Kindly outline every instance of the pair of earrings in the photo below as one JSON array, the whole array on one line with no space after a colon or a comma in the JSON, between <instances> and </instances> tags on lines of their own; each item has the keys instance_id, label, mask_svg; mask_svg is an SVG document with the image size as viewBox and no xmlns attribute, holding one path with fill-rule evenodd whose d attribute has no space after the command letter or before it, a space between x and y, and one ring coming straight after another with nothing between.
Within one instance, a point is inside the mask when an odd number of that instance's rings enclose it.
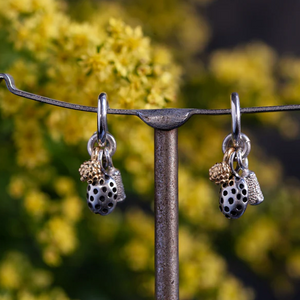
<instances>
[{"instance_id":1,"label":"pair of earrings","mask_svg":"<svg viewBox=\"0 0 300 300\"><path fill-rule=\"evenodd\" d=\"M249 202L252 205L259 205L264 199L257 178L254 172L249 170L248 165L248 158L251 148L250 140L245 134L241 133L241 121L239 97L237 93L232 93L231 98L232 133L226 136L222 145L222 149L224 154L223 161L214 165L209 171L209 179L217 184L221 185L219 197L220 211L229 219L233 218L236 219L243 215ZM87 194L87 203L91 211L97 214L106 215L112 212L118 202L123 201L126 197L120 171L113 166L112 157L116 150L116 142L114 138L107 130L107 98L105 93L101 93L98 99L97 122L97 131L91 137L88 142L87 148L88 152L91 156L90 160L83 163L79 170L81 177L81 181L88 181Z\"/></svg>"},{"instance_id":2,"label":"pair of earrings","mask_svg":"<svg viewBox=\"0 0 300 300\"><path fill-rule=\"evenodd\" d=\"M232 93L231 98L232 133L226 136L222 145L222 149L224 154L223 161L214 165L209 171L209 179L217 184L221 185L219 196L219 207L222 213L229 219L236 219L242 216L246 209L248 204L253 205L257 205L263 202L264 198L257 178L254 172L248 169L248 161L247 157L250 153L251 147L250 139L245 134L241 133L241 122L239 97L237 93Z\"/></svg>"},{"instance_id":3,"label":"pair of earrings","mask_svg":"<svg viewBox=\"0 0 300 300\"><path fill-rule=\"evenodd\" d=\"M107 130L107 109L108 105L107 101L107 97L105 93L101 93L98 98L97 121L97 131L91 137L88 142L87 147L88 152L91 157L89 161L84 162L79 169L81 181L87 181L88 184L86 197L88 206L92 212L105 216L111 213L114 209L117 203L124 200L126 197L120 171L113 166L112 157L116 150L116 142L114 138Z\"/></svg>"}]
</instances>

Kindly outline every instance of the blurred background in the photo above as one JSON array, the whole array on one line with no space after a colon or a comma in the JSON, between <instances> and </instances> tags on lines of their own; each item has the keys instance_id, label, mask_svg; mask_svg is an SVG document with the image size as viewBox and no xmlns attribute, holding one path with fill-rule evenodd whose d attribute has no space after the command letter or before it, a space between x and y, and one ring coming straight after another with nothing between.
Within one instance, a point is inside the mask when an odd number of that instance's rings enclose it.
<instances>
[{"instance_id":1,"label":"blurred background","mask_svg":"<svg viewBox=\"0 0 300 300\"><path fill-rule=\"evenodd\" d=\"M167 107L230 108L230 93L238 91L242 107L292 104L300 104L300 41L297 37L299 3L295 1L254 0L163 0L159 1L117 0L104 1L8 0L0 2L0 71L12 74L19 89L57 99L96 107L98 94L104 90L108 95L110 108L160 108ZM122 172L127 198L110 216L102 217L91 213L85 202L86 184L79 181L79 165L89 159L85 144L96 129L96 115L53 107L17 97L9 93L2 81L0 88L0 185L2 193L0 204L0 300L66 300L71 299L94 300L148 300L154 297L153 130L134 116L108 116L109 131L116 137L118 148L113 158L115 166ZM227 220L220 212L218 206L218 187L208 180L208 170L213 164L222 160L221 143L231 129L230 116L195 116L179 129L180 299L185 300L252 300L299 299L300 255L300 176L299 112L246 115L242 116L242 131L250 137L253 146L249 158L249 168L256 173L266 200L259 206L249 206L240 220Z\"/></svg>"}]
</instances>

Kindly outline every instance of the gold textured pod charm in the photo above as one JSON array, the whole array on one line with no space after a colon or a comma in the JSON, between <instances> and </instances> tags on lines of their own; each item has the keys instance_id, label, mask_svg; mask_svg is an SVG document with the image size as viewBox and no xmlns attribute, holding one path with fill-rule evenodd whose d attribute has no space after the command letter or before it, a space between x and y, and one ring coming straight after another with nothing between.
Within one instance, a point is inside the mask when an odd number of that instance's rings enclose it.
<instances>
[{"instance_id":1,"label":"gold textured pod charm","mask_svg":"<svg viewBox=\"0 0 300 300\"><path fill-rule=\"evenodd\" d=\"M234 151L234 148L229 148L225 153L223 159L224 160L220 163L217 163L209 169L209 178L210 180L218 185L219 184L223 184L228 182L230 177L232 174L231 169L228 163L228 160L230 156Z\"/></svg>"},{"instance_id":2,"label":"gold textured pod charm","mask_svg":"<svg viewBox=\"0 0 300 300\"><path fill-rule=\"evenodd\" d=\"M98 160L98 156L100 148L96 147L95 147L92 152L91 159L85 162L80 166L79 171L81 177L80 180L83 181L87 181L90 185L91 183L99 181L102 174L100 162Z\"/></svg>"}]
</instances>

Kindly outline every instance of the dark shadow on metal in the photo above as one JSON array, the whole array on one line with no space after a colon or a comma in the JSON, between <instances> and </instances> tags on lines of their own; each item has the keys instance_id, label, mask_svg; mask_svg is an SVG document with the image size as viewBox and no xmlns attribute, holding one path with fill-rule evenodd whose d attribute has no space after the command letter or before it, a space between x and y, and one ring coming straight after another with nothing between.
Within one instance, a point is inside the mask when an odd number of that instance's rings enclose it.
<instances>
[{"instance_id":1,"label":"dark shadow on metal","mask_svg":"<svg viewBox=\"0 0 300 300\"><path fill-rule=\"evenodd\" d=\"M174 129L170 131L159 130L155 129L155 261L156 279L155 283L157 300L179 300L179 275L178 242L178 134L178 130Z\"/></svg>"},{"instance_id":2,"label":"dark shadow on metal","mask_svg":"<svg viewBox=\"0 0 300 300\"><path fill-rule=\"evenodd\" d=\"M173 108L169 109L138 110L114 109L108 109L107 114L126 115L136 115L148 125L154 128L164 130L170 130L182 126L192 115L223 115L231 113L230 109L195 109L191 108L183 109L178 109ZM8 74L0 73L0 82L4 80L9 91L18 96L44 103L69 109L77 110L97 113L97 107L84 106L56 100L17 89L15 85L13 77ZM267 112L290 111L300 110L300 105L285 105L281 106L270 106L262 107L242 108L240 113L258 113Z\"/></svg>"}]
</instances>

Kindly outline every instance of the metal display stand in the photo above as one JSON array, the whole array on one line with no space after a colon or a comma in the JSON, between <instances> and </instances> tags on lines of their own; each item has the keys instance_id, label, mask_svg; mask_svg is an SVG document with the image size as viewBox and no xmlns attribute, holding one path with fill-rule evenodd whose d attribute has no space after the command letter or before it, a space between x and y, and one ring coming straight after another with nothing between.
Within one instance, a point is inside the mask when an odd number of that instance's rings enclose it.
<instances>
[{"instance_id":1,"label":"metal display stand","mask_svg":"<svg viewBox=\"0 0 300 300\"><path fill-rule=\"evenodd\" d=\"M107 114L130 115L136 115L148 125L154 128L155 158L155 248L155 287L157 300L179 300L179 281L178 238L178 132L177 128L181 126L193 115L220 115L231 114L231 109L225 109L212 110L206 109L165 109L143 110L108 109ZM15 95L48 104L70 109L83 111L97 113L97 107L84 106L60 101L19 90L15 86L13 78L9 75L4 73L0 73L0 82L4 80L9 91ZM242 108L240 113L256 113L286 111L296 111L300 110L300 105L286 105L282 106L270 106L262 107Z\"/></svg>"}]
</instances>

